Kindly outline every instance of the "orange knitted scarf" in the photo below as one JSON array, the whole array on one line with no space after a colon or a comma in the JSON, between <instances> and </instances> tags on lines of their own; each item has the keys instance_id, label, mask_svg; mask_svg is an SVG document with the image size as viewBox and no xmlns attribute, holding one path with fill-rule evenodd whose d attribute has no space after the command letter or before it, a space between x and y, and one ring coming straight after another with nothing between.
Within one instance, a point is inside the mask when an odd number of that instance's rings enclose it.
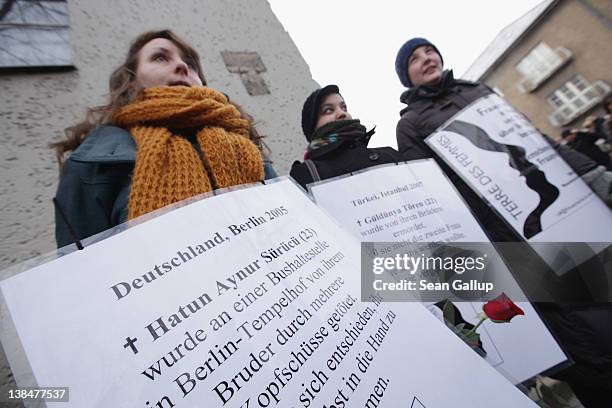
<instances>
[{"instance_id":1,"label":"orange knitted scarf","mask_svg":"<svg viewBox=\"0 0 612 408\"><path fill-rule=\"evenodd\" d=\"M248 138L249 124L223 94L208 87L176 87L147 88L135 101L119 110L112 118L117 125L128 128L137 145L137 153L128 206L128 220L173 203L215 189L264 180L263 162L259 150ZM204 164L190 142L186 139L173 133L178 130L196 130L198 143L204 158Z\"/></svg>"}]
</instances>

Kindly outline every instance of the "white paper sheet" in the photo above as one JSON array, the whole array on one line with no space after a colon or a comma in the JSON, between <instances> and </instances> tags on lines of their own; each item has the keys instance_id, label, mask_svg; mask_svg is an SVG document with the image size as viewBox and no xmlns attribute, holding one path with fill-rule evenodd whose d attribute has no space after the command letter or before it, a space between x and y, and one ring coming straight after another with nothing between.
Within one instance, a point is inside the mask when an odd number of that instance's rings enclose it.
<instances>
[{"instance_id":1,"label":"white paper sheet","mask_svg":"<svg viewBox=\"0 0 612 408\"><path fill-rule=\"evenodd\" d=\"M288 179L274 184L220 195L183 207L64 257L22 273L0 283L7 306L39 385L70 387L70 403L60 403L66 407L204 406L211 407L342 407L451 406L488 407L494 398L498 407L532 407L536 406L446 329L421 304L354 303L359 293L359 243L323 215Z\"/></svg>"},{"instance_id":2,"label":"white paper sheet","mask_svg":"<svg viewBox=\"0 0 612 408\"><path fill-rule=\"evenodd\" d=\"M348 177L312 184L308 186L317 204L363 241L384 242L400 241L417 242L429 241L464 242L489 242L487 237L452 185L432 159L388 166L382 166ZM564 354L529 302L516 302L526 313L512 320L511 324L498 325L488 324L483 326L481 338L484 348L487 352L486 360L515 383L520 383L566 360ZM482 309L482 303L457 303L464 319L475 325L478 321L476 316Z\"/></svg>"}]
</instances>

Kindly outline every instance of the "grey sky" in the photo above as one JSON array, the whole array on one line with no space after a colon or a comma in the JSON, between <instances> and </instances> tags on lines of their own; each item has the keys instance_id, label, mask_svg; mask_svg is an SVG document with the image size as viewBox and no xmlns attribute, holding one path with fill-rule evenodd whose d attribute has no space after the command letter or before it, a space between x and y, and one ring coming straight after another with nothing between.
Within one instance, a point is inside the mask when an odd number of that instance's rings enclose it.
<instances>
[{"instance_id":1,"label":"grey sky","mask_svg":"<svg viewBox=\"0 0 612 408\"><path fill-rule=\"evenodd\" d=\"M395 128L402 105L399 101L399 96L404 89L395 74L394 63L397 50L409 38L419 36L427 38L438 47L442 54L446 68L452 68L456 76L460 76L503 28L537 5L542 0L524 0L502 1L480 0L455 1L441 0L418 1L408 0L399 1L381 0L376 1L348 0L329 1L319 0L301 1L269 0L272 9L291 36L309 66L314 79L321 85L337 83L347 103L350 113L368 127L377 126L377 132L372 141L372 145L390 145L395 147Z\"/></svg>"}]
</instances>

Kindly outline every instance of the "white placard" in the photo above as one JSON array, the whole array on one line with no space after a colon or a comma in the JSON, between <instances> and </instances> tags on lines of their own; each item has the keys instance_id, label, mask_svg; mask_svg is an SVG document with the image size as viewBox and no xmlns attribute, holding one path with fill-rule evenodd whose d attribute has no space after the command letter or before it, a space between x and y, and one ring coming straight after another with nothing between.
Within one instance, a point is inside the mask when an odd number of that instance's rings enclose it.
<instances>
[{"instance_id":1,"label":"white placard","mask_svg":"<svg viewBox=\"0 0 612 408\"><path fill-rule=\"evenodd\" d=\"M451 406L488 407L494 398L498 407L535 407L535 405L453 335L419 304L362 303L357 300L359 292L359 243L333 223L287 179L273 184L224 194L183 207L66 256L3 281L0 286L35 377L41 386L70 386L70 401L61 407L197 407L434 407Z\"/></svg>"},{"instance_id":2,"label":"white placard","mask_svg":"<svg viewBox=\"0 0 612 408\"><path fill-rule=\"evenodd\" d=\"M396 165L379 166L349 177L344 177L309 185L310 190L317 204L363 241L384 242L402 241L413 242L429 241L452 242L489 242L488 238L437 164L431 159ZM489 324L483 327L482 339L487 361L514 382L519 383L566 360L564 354L529 302L516 302L525 312L525 316L517 317L508 325ZM457 303L465 320L473 324L477 323L476 315L482 308L482 303Z\"/></svg>"},{"instance_id":3,"label":"white placard","mask_svg":"<svg viewBox=\"0 0 612 408\"><path fill-rule=\"evenodd\" d=\"M609 209L568 165L563 159L526 118L499 96L492 94L481 98L462 110L426 139L426 143L456 171L469 186L493 206L508 224L524 238L531 242L594 242L608 243L612 241L612 217ZM541 247L535 246L536 251L552 265L554 255L541 252ZM561 273L569 269L556 264L555 269ZM604 248L605 244L592 247L597 252ZM579 263L585 259L575 259ZM592 250L587 256L592 256Z\"/></svg>"}]
</instances>

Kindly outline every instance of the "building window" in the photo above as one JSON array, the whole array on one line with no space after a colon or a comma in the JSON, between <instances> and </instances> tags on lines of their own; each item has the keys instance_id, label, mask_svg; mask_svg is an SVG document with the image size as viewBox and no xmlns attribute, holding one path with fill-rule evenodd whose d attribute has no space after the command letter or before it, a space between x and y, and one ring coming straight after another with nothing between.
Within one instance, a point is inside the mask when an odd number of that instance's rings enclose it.
<instances>
[{"instance_id":1,"label":"building window","mask_svg":"<svg viewBox=\"0 0 612 408\"><path fill-rule=\"evenodd\" d=\"M554 94L553 94L549 96L548 101L554 106L552 107L558 108L562 107L564 105L564 101L560 98Z\"/></svg>"},{"instance_id":2,"label":"building window","mask_svg":"<svg viewBox=\"0 0 612 408\"><path fill-rule=\"evenodd\" d=\"M563 47L558 47L555 49L550 48L546 43L541 42L536 46L517 64L516 68L523 78L518 85L519 90L524 93L533 91L572 58L572 53L567 49Z\"/></svg>"},{"instance_id":3,"label":"building window","mask_svg":"<svg viewBox=\"0 0 612 408\"><path fill-rule=\"evenodd\" d=\"M72 53L69 41L69 25L67 4L66 0L5 0L0 3L0 68L9 69L28 67L71 67L73 63Z\"/></svg>"},{"instance_id":4,"label":"building window","mask_svg":"<svg viewBox=\"0 0 612 408\"><path fill-rule=\"evenodd\" d=\"M547 97L548 101L555 110L549 117L549 121L556 126L562 126L569 123L599 103L611 89L609 85L605 82L600 80L590 84L580 75L575 75Z\"/></svg>"},{"instance_id":5,"label":"building window","mask_svg":"<svg viewBox=\"0 0 612 408\"><path fill-rule=\"evenodd\" d=\"M576 75L570 79L571 84L575 86L578 90L583 91L588 87L588 82L580 75Z\"/></svg>"}]
</instances>

